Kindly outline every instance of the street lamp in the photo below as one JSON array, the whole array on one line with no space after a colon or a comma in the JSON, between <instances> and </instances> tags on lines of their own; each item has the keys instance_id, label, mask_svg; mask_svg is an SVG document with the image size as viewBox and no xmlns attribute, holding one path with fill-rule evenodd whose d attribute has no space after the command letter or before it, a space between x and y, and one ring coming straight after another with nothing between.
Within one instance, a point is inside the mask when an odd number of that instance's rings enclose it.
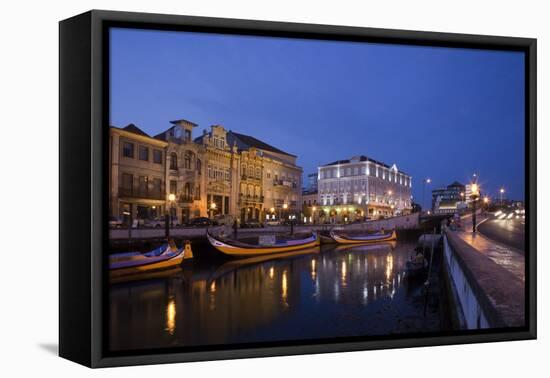
<instances>
[{"instance_id":1,"label":"street lamp","mask_svg":"<svg viewBox=\"0 0 550 378\"><path fill-rule=\"evenodd\" d=\"M505 189L504 188L500 188L499 192L500 194L500 203L502 207L503 201L503 196L505 192Z\"/></svg>"},{"instance_id":2,"label":"street lamp","mask_svg":"<svg viewBox=\"0 0 550 378\"><path fill-rule=\"evenodd\" d=\"M168 199L170 203L170 214L167 209L165 216L165 217L169 217L170 221L168 224L168 220L165 220L166 228L165 233L167 239L169 236L169 228L173 228L173 221L171 212L174 207L174 204L176 197L174 193L170 193L168 197ZM169 223L170 227L167 227Z\"/></svg>"},{"instance_id":3,"label":"street lamp","mask_svg":"<svg viewBox=\"0 0 550 378\"><path fill-rule=\"evenodd\" d=\"M425 198L425 188L426 184L430 184L431 183L431 179L430 178L426 178L421 182L423 182L422 191L422 205L420 206L424 206Z\"/></svg>"},{"instance_id":4,"label":"street lamp","mask_svg":"<svg viewBox=\"0 0 550 378\"><path fill-rule=\"evenodd\" d=\"M475 234L476 231L476 202L479 197L479 187L477 183L473 183L471 186L471 190L472 208L472 229Z\"/></svg>"},{"instance_id":5,"label":"street lamp","mask_svg":"<svg viewBox=\"0 0 550 378\"><path fill-rule=\"evenodd\" d=\"M314 224L316 223L315 220L315 213L317 209L316 206L313 206L312 209L312 219Z\"/></svg>"},{"instance_id":6,"label":"street lamp","mask_svg":"<svg viewBox=\"0 0 550 378\"><path fill-rule=\"evenodd\" d=\"M214 216L214 211L215 211L217 206L215 202L212 202L210 205L211 214L211 218L215 217Z\"/></svg>"}]
</instances>

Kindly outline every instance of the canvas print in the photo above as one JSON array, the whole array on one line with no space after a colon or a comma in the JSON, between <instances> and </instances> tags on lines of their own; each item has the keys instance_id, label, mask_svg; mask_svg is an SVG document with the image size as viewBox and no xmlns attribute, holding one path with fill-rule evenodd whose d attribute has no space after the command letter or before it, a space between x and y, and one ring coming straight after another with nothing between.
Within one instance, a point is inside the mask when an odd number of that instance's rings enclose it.
<instances>
[{"instance_id":1,"label":"canvas print","mask_svg":"<svg viewBox=\"0 0 550 378\"><path fill-rule=\"evenodd\" d=\"M525 300L526 214L525 135L525 53L517 51L490 50L113 27L109 31L109 80L108 217L109 243L105 255L107 281L106 336L110 353L129 353L138 351L201 350L461 334L526 328Z\"/></svg>"}]
</instances>

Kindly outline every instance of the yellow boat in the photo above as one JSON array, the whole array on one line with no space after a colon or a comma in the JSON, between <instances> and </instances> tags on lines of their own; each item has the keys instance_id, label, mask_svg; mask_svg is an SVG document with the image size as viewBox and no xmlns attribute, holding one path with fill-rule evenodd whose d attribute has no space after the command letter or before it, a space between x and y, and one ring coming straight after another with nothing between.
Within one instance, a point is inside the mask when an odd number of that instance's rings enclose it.
<instances>
[{"instance_id":1,"label":"yellow boat","mask_svg":"<svg viewBox=\"0 0 550 378\"><path fill-rule=\"evenodd\" d=\"M376 243L393 241L397 238L395 229L388 233L382 233L357 236L337 235L333 229L330 233L331 237L339 244L359 244Z\"/></svg>"},{"instance_id":2,"label":"yellow boat","mask_svg":"<svg viewBox=\"0 0 550 378\"><path fill-rule=\"evenodd\" d=\"M219 251L227 255L240 257L245 256L262 255L296 251L317 246L320 244L319 236L316 232L312 232L310 236L302 239L288 239L277 241L270 245L258 245L245 243L234 240L229 240L217 237L207 232L207 237L210 244Z\"/></svg>"},{"instance_id":3,"label":"yellow boat","mask_svg":"<svg viewBox=\"0 0 550 378\"><path fill-rule=\"evenodd\" d=\"M164 245L154 250L144 254L136 252L116 254L109 257L109 268L110 278L112 279L124 276L137 274L176 267L180 265L184 258L192 255L190 243L186 242L184 248L178 249L173 240L170 240L168 245Z\"/></svg>"}]
</instances>

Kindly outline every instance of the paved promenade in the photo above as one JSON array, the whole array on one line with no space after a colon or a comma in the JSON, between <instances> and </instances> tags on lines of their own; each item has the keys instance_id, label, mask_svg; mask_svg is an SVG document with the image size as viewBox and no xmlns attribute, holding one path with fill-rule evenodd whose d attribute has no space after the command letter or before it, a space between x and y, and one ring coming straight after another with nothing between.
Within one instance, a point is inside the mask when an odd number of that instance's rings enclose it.
<instances>
[{"instance_id":1,"label":"paved promenade","mask_svg":"<svg viewBox=\"0 0 550 378\"><path fill-rule=\"evenodd\" d=\"M496 242L488 238L479 232L472 233L472 217L469 215L462 218L462 229L456 232L458 236L480 253L487 256L496 263L512 273L523 282L525 282L525 260L523 255L520 251L508 246ZM483 216L477 216L478 225L488 219Z\"/></svg>"}]
</instances>

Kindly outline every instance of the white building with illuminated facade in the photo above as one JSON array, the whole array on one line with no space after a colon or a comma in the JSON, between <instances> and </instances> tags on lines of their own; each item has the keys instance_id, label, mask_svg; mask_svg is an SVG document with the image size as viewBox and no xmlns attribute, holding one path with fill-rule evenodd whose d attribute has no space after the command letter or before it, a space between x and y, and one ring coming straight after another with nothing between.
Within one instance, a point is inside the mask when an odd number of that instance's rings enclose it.
<instances>
[{"instance_id":1,"label":"white building with illuminated facade","mask_svg":"<svg viewBox=\"0 0 550 378\"><path fill-rule=\"evenodd\" d=\"M391 166L365 156L355 156L350 159L337 161L318 167L318 200L319 206L322 211L320 215L331 221L353 221L357 219L375 219L397 215L409 214L412 209L412 199L411 195L412 183L412 177L404 172L399 170L395 164Z\"/></svg>"}]
</instances>

